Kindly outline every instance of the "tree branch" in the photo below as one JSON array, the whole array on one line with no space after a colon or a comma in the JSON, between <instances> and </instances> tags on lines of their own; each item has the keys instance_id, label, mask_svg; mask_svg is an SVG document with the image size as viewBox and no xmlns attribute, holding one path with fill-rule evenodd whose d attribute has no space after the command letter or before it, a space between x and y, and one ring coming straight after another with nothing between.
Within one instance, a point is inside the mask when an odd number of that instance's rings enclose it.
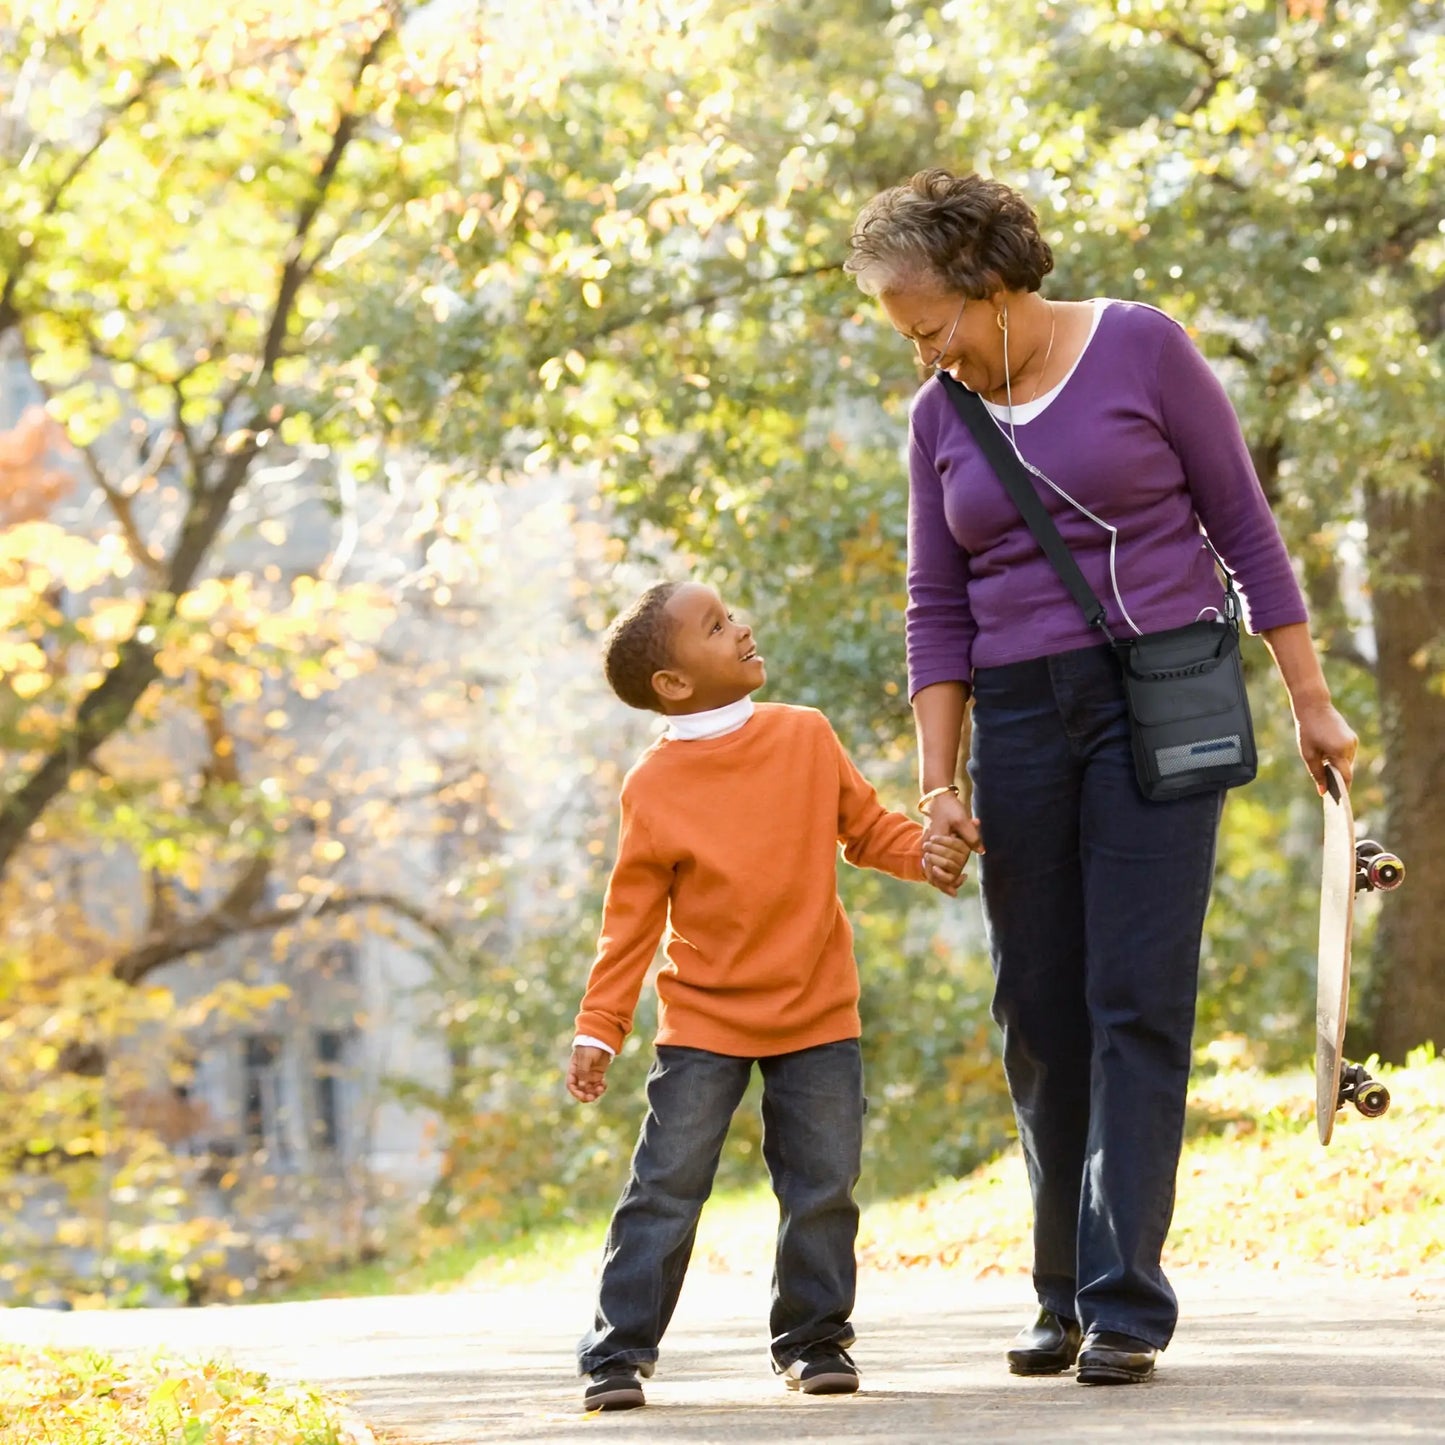
<instances>
[{"instance_id":1,"label":"tree branch","mask_svg":"<svg viewBox=\"0 0 1445 1445\"><path fill-rule=\"evenodd\" d=\"M1156 32L1165 42L1198 60L1205 68L1206 76L1196 87L1180 108L1180 114L1187 117L1195 114L1210 101L1224 78L1212 53L1203 43L1192 39L1176 28L1161 29Z\"/></svg>"},{"instance_id":2,"label":"tree branch","mask_svg":"<svg viewBox=\"0 0 1445 1445\"><path fill-rule=\"evenodd\" d=\"M136 488L143 482L156 476L165 464L177 434L173 430L162 437L148 459L141 453L137 470L124 484L113 483L91 445L70 443L80 453L92 481L104 496L120 528L135 562L154 580L160 580L162 559L152 550L142 534L132 506ZM31 377L48 405L55 400L54 389L38 376L30 348L22 335L20 348Z\"/></svg>"},{"instance_id":3,"label":"tree branch","mask_svg":"<svg viewBox=\"0 0 1445 1445\"><path fill-rule=\"evenodd\" d=\"M720 289L675 301L667 305L649 302L635 312L613 320L577 338L577 346L585 347L616 333L644 322L655 323L675 318L697 308L708 308L743 295L756 288L841 272L842 262L832 262L762 278L748 278L748 284ZM535 349L528 363L535 369L549 358L550 351Z\"/></svg>"},{"instance_id":4,"label":"tree branch","mask_svg":"<svg viewBox=\"0 0 1445 1445\"><path fill-rule=\"evenodd\" d=\"M375 37L358 62L352 80L352 105L341 113L312 190L297 212L292 234L283 256L282 272L261 352L249 377L235 385L223 398L211 433L208 450L214 448L224 434L228 409L247 387L256 388L273 376L277 364L285 354L285 345L295 302L318 258L306 256L306 246L359 120L354 101L364 76L393 32L390 24ZM259 427L264 418L255 415L250 425Z\"/></svg>"},{"instance_id":5,"label":"tree branch","mask_svg":"<svg viewBox=\"0 0 1445 1445\"><path fill-rule=\"evenodd\" d=\"M1445 205L1437 203L1425 207L1402 219L1367 253L1368 264L1375 266L1386 266L1397 269L1406 265L1414 251L1422 242L1438 234L1445 217Z\"/></svg>"},{"instance_id":6,"label":"tree branch","mask_svg":"<svg viewBox=\"0 0 1445 1445\"><path fill-rule=\"evenodd\" d=\"M202 676L197 679L197 710L207 742L210 757L202 770L202 793L198 803L204 800L205 790L217 785L236 786L241 781L234 739L228 727L218 687L213 680Z\"/></svg>"},{"instance_id":7,"label":"tree branch","mask_svg":"<svg viewBox=\"0 0 1445 1445\"><path fill-rule=\"evenodd\" d=\"M311 193L298 212L291 241L286 251L280 285L255 378L257 382L271 374L281 355L296 297L309 272L311 263L304 258L306 244L359 121L354 102L366 70L372 65L392 32L389 26L375 37L359 61L353 77L353 105L340 115L328 150Z\"/></svg>"},{"instance_id":8,"label":"tree branch","mask_svg":"<svg viewBox=\"0 0 1445 1445\"><path fill-rule=\"evenodd\" d=\"M1434 343L1445 331L1445 280L1416 300L1412 306L1420 333L1427 342Z\"/></svg>"},{"instance_id":9,"label":"tree branch","mask_svg":"<svg viewBox=\"0 0 1445 1445\"><path fill-rule=\"evenodd\" d=\"M262 851L249 859L222 900L210 911L180 923L163 911L153 910L146 939L123 954L112 963L112 974L121 982L135 984L156 968L188 953L211 947L240 930L264 896L271 865L270 853Z\"/></svg>"},{"instance_id":10,"label":"tree branch","mask_svg":"<svg viewBox=\"0 0 1445 1445\"><path fill-rule=\"evenodd\" d=\"M132 505L134 492L126 487L118 486L110 481L94 452L94 448L88 444L79 448L92 481L104 496L119 526L135 562L155 580L161 576L162 560L149 546L141 533ZM161 448L157 469L164 464L165 453L169 450L168 445ZM131 486L145 478L138 476L132 480Z\"/></svg>"},{"instance_id":11,"label":"tree branch","mask_svg":"<svg viewBox=\"0 0 1445 1445\"><path fill-rule=\"evenodd\" d=\"M1236 338L1231 338L1225 350L1225 354L1231 359L1239 361L1251 370L1259 368L1261 358Z\"/></svg>"},{"instance_id":12,"label":"tree branch","mask_svg":"<svg viewBox=\"0 0 1445 1445\"><path fill-rule=\"evenodd\" d=\"M205 952L233 938L252 933L267 932L325 916L337 916L367 908L381 908L405 920L437 942L450 955L459 947L454 933L417 904L385 890L338 891L296 906L255 912L234 906L237 889L226 900L211 911L172 929L165 937L148 939L112 960L111 971L117 980L134 985L159 968L191 954Z\"/></svg>"},{"instance_id":13,"label":"tree branch","mask_svg":"<svg viewBox=\"0 0 1445 1445\"><path fill-rule=\"evenodd\" d=\"M1363 653L1353 642L1330 640L1325 647L1326 654L1331 658L1350 664L1372 678L1377 677L1378 671L1376 662Z\"/></svg>"}]
</instances>

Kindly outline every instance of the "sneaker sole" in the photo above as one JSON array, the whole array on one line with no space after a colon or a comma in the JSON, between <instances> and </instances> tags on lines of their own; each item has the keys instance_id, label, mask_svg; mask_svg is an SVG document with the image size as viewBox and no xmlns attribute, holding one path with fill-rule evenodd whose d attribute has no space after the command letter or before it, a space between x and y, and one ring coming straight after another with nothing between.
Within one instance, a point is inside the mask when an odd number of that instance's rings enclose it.
<instances>
[{"instance_id":1,"label":"sneaker sole","mask_svg":"<svg viewBox=\"0 0 1445 1445\"><path fill-rule=\"evenodd\" d=\"M860 1383L858 1375L844 1373L814 1375L805 1381L800 1381L793 1377L786 1377L787 1389L811 1395L829 1395L857 1393Z\"/></svg>"},{"instance_id":2,"label":"sneaker sole","mask_svg":"<svg viewBox=\"0 0 1445 1445\"><path fill-rule=\"evenodd\" d=\"M584 1406L589 1411L611 1411L635 1408L645 1406L645 1396L639 1385L631 1384L590 1396L584 1400Z\"/></svg>"}]
</instances>

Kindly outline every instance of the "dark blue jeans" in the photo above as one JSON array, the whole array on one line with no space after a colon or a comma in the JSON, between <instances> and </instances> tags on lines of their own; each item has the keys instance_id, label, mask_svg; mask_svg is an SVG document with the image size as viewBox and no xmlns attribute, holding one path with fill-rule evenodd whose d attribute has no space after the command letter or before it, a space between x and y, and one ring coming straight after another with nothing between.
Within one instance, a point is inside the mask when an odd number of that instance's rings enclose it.
<instances>
[{"instance_id":1,"label":"dark blue jeans","mask_svg":"<svg viewBox=\"0 0 1445 1445\"><path fill-rule=\"evenodd\" d=\"M578 1346L579 1371L588 1375L608 1363L652 1364L678 1300L703 1206L709 1196L727 1129L747 1087L754 1060L683 1047L660 1046L647 1082L648 1110L632 1160L632 1171L608 1228L595 1322ZM851 1345L856 1276L854 1248L859 1216L852 1194L859 1177L864 1106L860 1047L856 1038L756 1060L763 1079L763 1153L780 1207L771 1306L772 1357L780 1373L817 1344Z\"/></svg>"},{"instance_id":2,"label":"dark blue jeans","mask_svg":"<svg viewBox=\"0 0 1445 1445\"><path fill-rule=\"evenodd\" d=\"M996 981L993 1014L1003 1031L1004 1059L1034 1204L1034 1281L1040 1304L1089 1328L1123 1332L1162 1348L1171 1340L1178 1304L1159 1262L1172 1217L1190 1064L1201 937L1211 882L1223 794L1212 793L1165 803L1148 802L1136 786L1119 665L1108 648L1091 648L976 672L971 772L986 851L980 866L982 899Z\"/></svg>"}]
</instances>

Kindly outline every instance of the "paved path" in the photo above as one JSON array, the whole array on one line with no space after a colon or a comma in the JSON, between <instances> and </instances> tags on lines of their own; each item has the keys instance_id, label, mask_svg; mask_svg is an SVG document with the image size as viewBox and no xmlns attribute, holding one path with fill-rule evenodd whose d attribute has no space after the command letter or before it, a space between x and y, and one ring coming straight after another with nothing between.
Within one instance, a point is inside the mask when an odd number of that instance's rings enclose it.
<instances>
[{"instance_id":1,"label":"paved path","mask_svg":"<svg viewBox=\"0 0 1445 1445\"><path fill-rule=\"evenodd\" d=\"M586 1281L475 1293L200 1309L65 1315L25 1310L0 1311L0 1340L89 1345L111 1350L166 1348L190 1356L224 1354L273 1374L337 1387L390 1440L415 1445L596 1441L612 1445L776 1445L780 1441L828 1440L835 1445L926 1442L1205 1442L1245 1440L1445 1440L1445 1279L1371 1281L1330 1274L1211 1273L1176 1277L1184 1313L1179 1335L1150 1386L1083 1388L1070 1377L1016 1380L1003 1367L1002 1350L1031 1307L1025 1279L973 1281L937 1271L862 1277L857 1318L865 1391L852 1398L808 1399L786 1393L766 1366L766 1280L703 1274L690 1279L645 1410L587 1418L580 1413L570 1351L590 1306Z\"/></svg>"}]
</instances>

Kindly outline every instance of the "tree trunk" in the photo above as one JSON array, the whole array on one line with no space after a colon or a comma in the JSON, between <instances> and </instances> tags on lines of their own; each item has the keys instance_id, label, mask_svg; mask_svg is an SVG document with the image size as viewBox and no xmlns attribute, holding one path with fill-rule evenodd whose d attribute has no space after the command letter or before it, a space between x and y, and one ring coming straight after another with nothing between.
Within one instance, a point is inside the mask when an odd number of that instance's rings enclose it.
<instances>
[{"instance_id":1,"label":"tree trunk","mask_svg":"<svg viewBox=\"0 0 1445 1445\"><path fill-rule=\"evenodd\" d=\"M1377 647L1381 732L1378 749L1385 759L1386 823L1377 840L1404 858L1409 876L1400 892L1383 900L1375 943L1365 1033L1372 1048L1388 1061L1401 1061L1409 1049L1430 1041L1445 1050L1445 887L1445 693L1442 689L1445 659L1439 650L1445 627L1445 470L1436 466L1433 486L1423 497L1367 486L1366 505Z\"/></svg>"}]
</instances>

